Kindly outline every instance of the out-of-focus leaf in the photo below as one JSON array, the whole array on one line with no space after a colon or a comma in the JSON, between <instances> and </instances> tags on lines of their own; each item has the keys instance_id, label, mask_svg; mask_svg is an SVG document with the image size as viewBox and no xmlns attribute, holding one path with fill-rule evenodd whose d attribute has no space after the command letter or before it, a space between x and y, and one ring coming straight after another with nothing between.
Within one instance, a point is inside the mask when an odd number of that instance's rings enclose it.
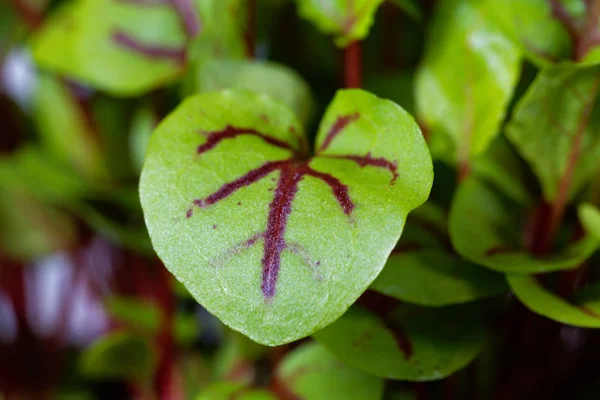
<instances>
[{"instance_id":1,"label":"out-of-focus leaf","mask_svg":"<svg viewBox=\"0 0 600 400\"><path fill-rule=\"evenodd\" d=\"M397 105L361 90L340 90L326 112L317 135L316 155L307 160L306 141L302 129L292 111L270 97L243 91L227 91L199 94L189 98L159 126L152 136L140 183L140 191L145 218L155 249L169 270L180 279L203 306L227 325L262 344L278 345L305 337L338 318L375 279L400 235L407 213L427 200L432 180L432 164L422 135L412 117Z\"/></svg>"},{"instance_id":2,"label":"out-of-focus leaf","mask_svg":"<svg viewBox=\"0 0 600 400\"><path fill-rule=\"evenodd\" d=\"M114 319L131 327L144 330L147 334L157 333L160 328L161 320L161 312L155 304L149 303L138 299L132 298L112 296L105 300L105 305L107 310Z\"/></svg>"},{"instance_id":3,"label":"out-of-focus leaf","mask_svg":"<svg viewBox=\"0 0 600 400\"><path fill-rule=\"evenodd\" d=\"M391 3L395 5L401 9L407 15L415 21L421 23L424 17L423 14L423 10L421 4L416 0L392 0Z\"/></svg>"},{"instance_id":4,"label":"out-of-focus leaf","mask_svg":"<svg viewBox=\"0 0 600 400\"><path fill-rule=\"evenodd\" d=\"M217 379L240 382L248 384L251 384L254 378L255 370L253 363L267 352L268 348L252 341L246 337L234 331L229 330L224 343L217 354L214 363L214 374Z\"/></svg>"},{"instance_id":5,"label":"out-of-focus leaf","mask_svg":"<svg viewBox=\"0 0 600 400\"><path fill-rule=\"evenodd\" d=\"M457 306L435 309L401 305L384 319L357 306L353 307L337 321L312 336L324 345L341 361L371 374L389 379L397 379L413 381L427 381L441 379L464 367L475 358L484 343L485 335L484 325L479 312L472 306Z\"/></svg>"},{"instance_id":6,"label":"out-of-focus leaf","mask_svg":"<svg viewBox=\"0 0 600 400\"><path fill-rule=\"evenodd\" d=\"M441 0L437 8L429 35L429 39L423 61L417 71L416 82L416 97L417 115L430 132L429 144L433 155L453 163L467 163L474 157L484 152L492 140L497 135L509 102L517 82L520 66L520 51L490 19L481 0Z\"/></svg>"},{"instance_id":7,"label":"out-of-focus leaf","mask_svg":"<svg viewBox=\"0 0 600 400\"><path fill-rule=\"evenodd\" d=\"M304 345L288 354L282 361L275 372L276 388L275 392L281 393L280 398L297 398L307 400L377 400L383 397L384 382L382 379L345 365L336 358L321 344L312 342Z\"/></svg>"},{"instance_id":8,"label":"out-of-focus leaf","mask_svg":"<svg viewBox=\"0 0 600 400\"><path fill-rule=\"evenodd\" d=\"M33 50L35 59L40 66L74 78L116 95L138 95L174 80L181 74L185 63L186 36L176 12L167 2L156 2L148 4L139 4L135 1L97 0L70 0L63 3L52 14L33 40ZM201 23L197 14L189 13L187 19L198 25Z\"/></svg>"},{"instance_id":9,"label":"out-of-focus leaf","mask_svg":"<svg viewBox=\"0 0 600 400\"><path fill-rule=\"evenodd\" d=\"M522 274L538 273L575 268L598 248L598 240L589 235L545 257L537 257L525 248L525 239L529 209L500 193L474 177L465 180L458 189L451 209L449 219L451 240L457 251L469 260L500 272Z\"/></svg>"},{"instance_id":10,"label":"out-of-focus leaf","mask_svg":"<svg viewBox=\"0 0 600 400\"><path fill-rule=\"evenodd\" d=\"M193 87L189 88L192 92L207 92L225 89L246 89L258 93L263 93L271 96L285 104L294 111L303 126L307 126L313 107L313 101L308 84L294 70L275 63L251 61L214 59L201 64L195 69L190 72L195 75Z\"/></svg>"},{"instance_id":11,"label":"out-of-focus leaf","mask_svg":"<svg viewBox=\"0 0 600 400\"><path fill-rule=\"evenodd\" d=\"M147 147L152 131L155 129L159 122L156 114L148 104L144 104L137 109L133 116L132 120L130 133L129 146L132 162L137 171L141 171L144 161Z\"/></svg>"},{"instance_id":12,"label":"out-of-focus leaf","mask_svg":"<svg viewBox=\"0 0 600 400\"><path fill-rule=\"evenodd\" d=\"M575 299L572 303L558 296L541 285L533 275L507 275L507 280L512 290L522 303L534 312L556 321L566 324L580 327L591 328L600 328L600 285L596 284L581 291L575 295Z\"/></svg>"},{"instance_id":13,"label":"out-of-focus leaf","mask_svg":"<svg viewBox=\"0 0 600 400\"><path fill-rule=\"evenodd\" d=\"M192 343L198 336L200 332L200 328L197 316L194 314L184 313L176 313L174 317L172 330L173 336L179 345L188 345Z\"/></svg>"},{"instance_id":14,"label":"out-of-focus leaf","mask_svg":"<svg viewBox=\"0 0 600 400\"><path fill-rule=\"evenodd\" d=\"M335 36L335 42L338 46L343 47L354 41L363 39L367 36L374 19L374 15L377 9L384 0L296 0L300 16L314 23L323 33L330 34Z\"/></svg>"},{"instance_id":15,"label":"out-of-focus leaf","mask_svg":"<svg viewBox=\"0 0 600 400\"><path fill-rule=\"evenodd\" d=\"M109 176L104 164L100 138L97 133L91 113L82 103L78 102L76 97L65 82L46 74L40 74L38 78L36 93L34 97L33 112L33 117L44 146L53 156L85 177L94 180L106 180Z\"/></svg>"},{"instance_id":16,"label":"out-of-focus leaf","mask_svg":"<svg viewBox=\"0 0 600 400\"><path fill-rule=\"evenodd\" d=\"M415 111L414 86L414 74L410 71L403 71L399 72L389 72L377 74L370 74L365 77L364 88L380 97L389 99L395 102L404 108L408 112L414 116Z\"/></svg>"},{"instance_id":17,"label":"out-of-focus leaf","mask_svg":"<svg viewBox=\"0 0 600 400\"><path fill-rule=\"evenodd\" d=\"M207 387L199 394L195 398L195 400L229 400L233 399L238 400L277 400L277 397L265 390L259 389L252 389L241 383L229 382L215 382Z\"/></svg>"},{"instance_id":18,"label":"out-of-focus leaf","mask_svg":"<svg viewBox=\"0 0 600 400\"><path fill-rule=\"evenodd\" d=\"M594 206L590 204L583 204L578 207L578 212L580 220L588 233L593 236L600 240L600 210Z\"/></svg>"},{"instance_id":19,"label":"out-of-focus leaf","mask_svg":"<svg viewBox=\"0 0 600 400\"><path fill-rule=\"evenodd\" d=\"M600 108L597 101L600 84L600 66L574 68L570 65L542 70L523 98L519 102L507 127L506 134L516 148L531 166L540 181L544 196L548 202L552 203L561 191L566 191L569 199L598 172L600 165L597 161L600 157Z\"/></svg>"},{"instance_id":20,"label":"out-of-focus leaf","mask_svg":"<svg viewBox=\"0 0 600 400\"><path fill-rule=\"evenodd\" d=\"M392 253L383 270L375 281L371 284L370 289L406 302L424 306L432 306L436 307L462 303L499 294L505 292L507 288L502 275L486 270L467 261L438 250L425 249L421 250Z\"/></svg>"},{"instance_id":21,"label":"out-of-focus leaf","mask_svg":"<svg viewBox=\"0 0 600 400\"><path fill-rule=\"evenodd\" d=\"M152 376L157 363L157 356L148 339L128 332L114 332L98 339L81 353L79 361L79 366L82 374L91 379L110 379L118 378L144 381Z\"/></svg>"}]
</instances>

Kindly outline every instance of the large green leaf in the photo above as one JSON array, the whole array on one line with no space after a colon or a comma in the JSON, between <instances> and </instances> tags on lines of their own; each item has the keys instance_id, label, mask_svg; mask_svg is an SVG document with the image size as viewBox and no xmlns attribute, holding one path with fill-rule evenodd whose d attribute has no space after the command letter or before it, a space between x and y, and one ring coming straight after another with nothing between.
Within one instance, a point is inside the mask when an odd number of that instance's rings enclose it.
<instances>
[{"instance_id":1,"label":"large green leaf","mask_svg":"<svg viewBox=\"0 0 600 400\"><path fill-rule=\"evenodd\" d=\"M354 41L363 39L367 36L374 19L374 15L378 7L384 0L297 0L299 15L312 22L323 32L327 34L335 35L335 42L338 46L343 47Z\"/></svg>"},{"instance_id":2,"label":"large green leaf","mask_svg":"<svg viewBox=\"0 0 600 400\"><path fill-rule=\"evenodd\" d=\"M566 324L580 327L591 328L600 328L600 285L596 284L581 291L574 296L574 301L572 302L558 296L549 290L543 287L538 281L535 276L511 275L507 275L507 280L511 288L520 301L533 311L550 319Z\"/></svg>"},{"instance_id":3,"label":"large green leaf","mask_svg":"<svg viewBox=\"0 0 600 400\"><path fill-rule=\"evenodd\" d=\"M597 96L600 85L600 66L575 68L570 66L548 68L542 71L517 105L506 131L507 136L530 165L540 181L545 199L551 202L565 190L570 198L574 194L597 173L600 165L597 161L600 156L600 109L597 105Z\"/></svg>"},{"instance_id":4,"label":"large green leaf","mask_svg":"<svg viewBox=\"0 0 600 400\"><path fill-rule=\"evenodd\" d=\"M589 235L545 257L538 257L525 248L526 223L528 214L531 210L502 194L489 185L473 177L464 181L459 187L454 199L449 218L451 240L457 251L469 260L501 272L521 274L538 273L575 268L598 248L598 240Z\"/></svg>"},{"instance_id":5,"label":"large green leaf","mask_svg":"<svg viewBox=\"0 0 600 400\"><path fill-rule=\"evenodd\" d=\"M186 51L186 31L194 36L199 33L201 21L192 11L181 21L176 11L166 2L151 2L142 5L135 1L99 0L71 0L62 4L34 37L33 46L34 57L41 66L75 78L116 95L138 95L173 80L181 74L185 63Z\"/></svg>"},{"instance_id":6,"label":"large green leaf","mask_svg":"<svg viewBox=\"0 0 600 400\"><path fill-rule=\"evenodd\" d=\"M407 213L425 201L432 184L432 163L421 133L413 119L397 105L360 90L339 91L323 118L317 137L315 156L309 158L303 130L292 111L270 97L242 91L225 91L197 95L189 98L159 126L152 136L140 183L140 193L146 221L154 248L171 272L184 283L197 300L226 324L262 344L277 345L302 338L334 321L347 309L378 275L401 233Z\"/></svg>"},{"instance_id":7,"label":"large green leaf","mask_svg":"<svg viewBox=\"0 0 600 400\"><path fill-rule=\"evenodd\" d=\"M383 398L384 380L348 366L341 362L319 343L312 342L304 345L290 353L284 358L276 371L275 377L278 390L283 394L291 394L296 397L289 396L284 398L299 398L305 400L377 400Z\"/></svg>"},{"instance_id":8,"label":"large green leaf","mask_svg":"<svg viewBox=\"0 0 600 400\"><path fill-rule=\"evenodd\" d=\"M330 350L343 362L374 375L390 379L397 379L415 381L426 381L440 379L464 367L475 358L483 344L485 337L484 326L478 311L474 307L462 308L458 306L438 309L417 308L405 305L399 307L389 316L382 318L357 306L353 307L337 321L312 336Z\"/></svg>"},{"instance_id":9,"label":"large green leaf","mask_svg":"<svg viewBox=\"0 0 600 400\"><path fill-rule=\"evenodd\" d=\"M384 269L369 288L373 290L409 303L426 306L442 306L463 303L499 294L507 290L501 275L484 269L467 261L439 250L426 249L421 250L393 253L388 260Z\"/></svg>"},{"instance_id":10,"label":"large green leaf","mask_svg":"<svg viewBox=\"0 0 600 400\"><path fill-rule=\"evenodd\" d=\"M150 378L154 372L157 362L157 355L151 345L150 341L144 337L123 331L111 333L96 340L80 354L79 366L84 376L94 379L102 379L121 378L142 381Z\"/></svg>"},{"instance_id":11,"label":"large green leaf","mask_svg":"<svg viewBox=\"0 0 600 400\"><path fill-rule=\"evenodd\" d=\"M260 93L265 93L284 103L294 111L303 126L307 125L313 106L313 102L308 84L293 70L284 66L270 62L261 62L253 61L213 59L199 65L196 69L190 72L195 75L193 87L189 88L192 93L213 91L225 89L245 89Z\"/></svg>"},{"instance_id":12,"label":"large green leaf","mask_svg":"<svg viewBox=\"0 0 600 400\"><path fill-rule=\"evenodd\" d=\"M430 146L434 157L439 157L452 162L466 163L473 157L483 152L498 132L517 81L520 65L520 51L490 19L481 0L442 0L437 8L429 35L429 39L423 61L417 71L416 84L416 104L419 117L430 131Z\"/></svg>"}]
</instances>

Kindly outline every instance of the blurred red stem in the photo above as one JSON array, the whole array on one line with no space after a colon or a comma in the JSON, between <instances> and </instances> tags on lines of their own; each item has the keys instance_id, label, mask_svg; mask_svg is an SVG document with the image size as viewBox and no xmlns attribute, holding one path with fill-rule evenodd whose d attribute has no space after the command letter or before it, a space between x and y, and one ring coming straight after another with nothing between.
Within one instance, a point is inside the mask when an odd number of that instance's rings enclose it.
<instances>
[{"instance_id":1,"label":"blurred red stem","mask_svg":"<svg viewBox=\"0 0 600 400\"><path fill-rule=\"evenodd\" d=\"M354 41L347 46L344 51L344 61L345 83L345 88L359 88L362 86L361 67L361 45L359 41Z\"/></svg>"},{"instance_id":2,"label":"blurred red stem","mask_svg":"<svg viewBox=\"0 0 600 400\"><path fill-rule=\"evenodd\" d=\"M256 55L256 32L257 28L256 19L256 0L248 0L247 7L247 24L245 33L246 49L247 56L250 58L254 58Z\"/></svg>"}]
</instances>

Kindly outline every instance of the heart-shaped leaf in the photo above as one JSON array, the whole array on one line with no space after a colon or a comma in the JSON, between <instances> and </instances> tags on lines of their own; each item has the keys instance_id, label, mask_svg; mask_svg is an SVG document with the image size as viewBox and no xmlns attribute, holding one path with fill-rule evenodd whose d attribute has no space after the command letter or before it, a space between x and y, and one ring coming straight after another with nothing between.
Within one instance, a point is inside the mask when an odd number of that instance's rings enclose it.
<instances>
[{"instance_id":1,"label":"heart-shaped leaf","mask_svg":"<svg viewBox=\"0 0 600 400\"><path fill-rule=\"evenodd\" d=\"M528 308L537 313L553 320L566 324L580 327L591 328L600 328L600 283L586 288L575 294L573 303L565 299L560 297L544 287L540 283L534 275L507 275L507 280L513 292Z\"/></svg>"},{"instance_id":2,"label":"heart-shaped leaf","mask_svg":"<svg viewBox=\"0 0 600 400\"><path fill-rule=\"evenodd\" d=\"M482 1L476 0L444 0L439 3L431 27L426 52L416 75L416 101L418 117L430 130L430 146L433 156L455 163L468 163L471 158L482 153L497 134L516 84L520 67L520 51L490 19Z\"/></svg>"},{"instance_id":3,"label":"heart-shaped leaf","mask_svg":"<svg viewBox=\"0 0 600 400\"><path fill-rule=\"evenodd\" d=\"M437 309L419 308L402 304L389 315L382 318L358 306L353 307L337 321L324 329L314 334L315 339L327 347L338 358L349 365L380 377L414 381L425 381L441 379L464 367L475 358L484 343L485 335L484 326L479 312L473 307L457 306Z\"/></svg>"},{"instance_id":4,"label":"heart-shaped leaf","mask_svg":"<svg viewBox=\"0 0 600 400\"><path fill-rule=\"evenodd\" d=\"M395 104L360 90L343 90L337 94L321 122L314 157L309 157L303 131L292 111L270 97L241 91L223 91L190 97L162 123L152 136L140 183L140 193L147 226L155 249L167 267L189 290L198 301L226 324L260 343L278 345L304 337L334 321L347 309L378 275L401 233L407 213L425 201L432 184L432 163L422 135L412 117Z\"/></svg>"},{"instance_id":5,"label":"heart-shaped leaf","mask_svg":"<svg viewBox=\"0 0 600 400\"><path fill-rule=\"evenodd\" d=\"M500 272L522 274L538 273L575 268L598 248L598 240L589 235L547 256L541 257L534 255L526 249L527 223L528 215L532 210L502 194L490 185L482 182L474 176L463 181L456 192L449 219L451 240L457 251L469 260Z\"/></svg>"},{"instance_id":6,"label":"heart-shaped leaf","mask_svg":"<svg viewBox=\"0 0 600 400\"><path fill-rule=\"evenodd\" d=\"M325 347L318 343L313 342L304 345L288 354L277 368L275 376L275 391L282 398L310 400L374 400L381 399L383 395L384 383L382 379L345 365L332 355Z\"/></svg>"},{"instance_id":7,"label":"heart-shaped leaf","mask_svg":"<svg viewBox=\"0 0 600 400\"><path fill-rule=\"evenodd\" d=\"M338 46L343 47L354 41L364 39L368 34L370 28L373 23L375 12L383 0L295 0L298 4L298 12L300 16L312 22L323 32L327 34L335 35L335 42Z\"/></svg>"},{"instance_id":8,"label":"heart-shaped leaf","mask_svg":"<svg viewBox=\"0 0 600 400\"><path fill-rule=\"evenodd\" d=\"M191 80L195 83L189 89L192 93L201 92L207 92L225 89L245 89L260 93L265 93L284 103L295 112L303 126L307 126L313 107L313 102L309 86L296 72L284 66L270 62L255 62L240 60L230 60L212 59L203 63L190 73L195 77Z\"/></svg>"},{"instance_id":9,"label":"heart-shaped leaf","mask_svg":"<svg viewBox=\"0 0 600 400\"><path fill-rule=\"evenodd\" d=\"M71 0L64 3L55 11L34 38L33 45L34 57L39 65L82 81L117 95L138 95L171 81L182 73L186 57L186 38L194 37L200 33L201 23L196 8L197 0L184 1L186 8L185 13L180 13L166 1Z\"/></svg>"},{"instance_id":10,"label":"heart-shaped leaf","mask_svg":"<svg viewBox=\"0 0 600 400\"><path fill-rule=\"evenodd\" d=\"M542 71L516 106L506 130L507 136L530 165L540 181L544 196L549 203L560 197L570 198L597 173L600 165L597 161L600 156L600 109L597 105L597 98L600 87L600 66L595 67L577 68L565 66L548 68Z\"/></svg>"}]
</instances>

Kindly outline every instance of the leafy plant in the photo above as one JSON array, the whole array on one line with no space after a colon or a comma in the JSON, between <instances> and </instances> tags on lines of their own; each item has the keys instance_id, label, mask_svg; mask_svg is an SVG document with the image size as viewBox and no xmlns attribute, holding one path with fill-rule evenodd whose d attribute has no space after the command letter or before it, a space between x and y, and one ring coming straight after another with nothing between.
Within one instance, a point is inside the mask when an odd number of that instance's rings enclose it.
<instances>
[{"instance_id":1,"label":"leafy plant","mask_svg":"<svg viewBox=\"0 0 600 400\"><path fill-rule=\"evenodd\" d=\"M600 0L13 0L0 4L0 398L199 400L578 399L597 398L600 390L594 371L600 360L600 157Z\"/></svg>"}]
</instances>

